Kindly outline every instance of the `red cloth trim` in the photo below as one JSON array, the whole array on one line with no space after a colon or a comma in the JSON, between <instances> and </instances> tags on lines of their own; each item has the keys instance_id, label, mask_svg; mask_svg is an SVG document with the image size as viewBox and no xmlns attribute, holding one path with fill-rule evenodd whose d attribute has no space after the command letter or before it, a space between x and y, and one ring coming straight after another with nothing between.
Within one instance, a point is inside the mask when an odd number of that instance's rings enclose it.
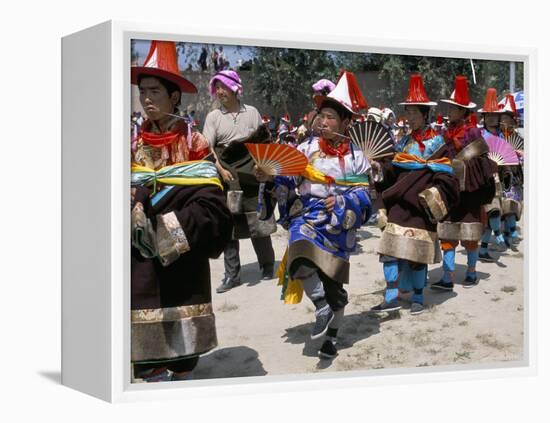
<instances>
[{"instance_id":1,"label":"red cloth trim","mask_svg":"<svg viewBox=\"0 0 550 423\"><path fill-rule=\"evenodd\" d=\"M340 167L343 173L345 173L345 167L344 156L349 153L349 143L345 142L342 143L336 148L330 145L330 143L326 140L320 137L319 142L320 150L325 154L338 157Z\"/></svg>"},{"instance_id":2,"label":"red cloth trim","mask_svg":"<svg viewBox=\"0 0 550 423\"><path fill-rule=\"evenodd\" d=\"M142 127L142 131L141 135L143 142L149 145L154 147L159 148L170 145L179 139L180 136L186 136L188 131L187 124L181 120L175 123L172 127L170 131L165 132L161 134L151 132L152 126L152 121L146 120Z\"/></svg>"},{"instance_id":3,"label":"red cloth trim","mask_svg":"<svg viewBox=\"0 0 550 423\"><path fill-rule=\"evenodd\" d=\"M435 137L438 134L432 129L434 128L426 128L428 129L418 130L413 130L411 134L412 138L419 144L419 146L421 153L424 153L425 147L423 141L429 140Z\"/></svg>"}]
</instances>

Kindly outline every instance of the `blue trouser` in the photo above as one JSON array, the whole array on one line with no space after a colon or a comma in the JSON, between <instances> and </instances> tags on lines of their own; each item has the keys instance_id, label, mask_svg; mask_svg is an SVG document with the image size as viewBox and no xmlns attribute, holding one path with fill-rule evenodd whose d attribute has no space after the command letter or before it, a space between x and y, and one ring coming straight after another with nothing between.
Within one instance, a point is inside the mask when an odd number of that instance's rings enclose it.
<instances>
[{"instance_id":1,"label":"blue trouser","mask_svg":"<svg viewBox=\"0 0 550 423\"><path fill-rule=\"evenodd\" d=\"M406 291L414 291L411 301L423 304L423 290L426 284L427 272L427 265L417 263L413 264L407 260L395 259L384 263L384 274L387 285L385 296L385 301L390 302L396 300L398 295L398 290L397 283L399 278L399 288Z\"/></svg>"},{"instance_id":2,"label":"blue trouser","mask_svg":"<svg viewBox=\"0 0 550 423\"><path fill-rule=\"evenodd\" d=\"M443 250L443 270L444 268L443 281L449 283L453 282L453 274L455 270L455 258L456 254L455 249ZM476 277L476 270L475 272L476 265L478 258L479 249L476 248L467 252L467 263L468 269L466 274L467 276ZM470 269L474 269L472 272Z\"/></svg>"},{"instance_id":3,"label":"blue trouser","mask_svg":"<svg viewBox=\"0 0 550 423\"><path fill-rule=\"evenodd\" d=\"M386 281L385 302L389 303L396 300L398 296L398 292L397 283L399 275L399 264L397 259L394 260L383 262L383 266L384 276Z\"/></svg>"},{"instance_id":4,"label":"blue trouser","mask_svg":"<svg viewBox=\"0 0 550 423\"><path fill-rule=\"evenodd\" d=\"M508 241L510 237L514 239L515 239L519 237L519 235L517 231L516 222L516 217L514 214L510 214L505 217L504 225L505 227L505 237Z\"/></svg>"},{"instance_id":5,"label":"blue trouser","mask_svg":"<svg viewBox=\"0 0 550 423\"><path fill-rule=\"evenodd\" d=\"M471 277L474 278L478 275L476 275L476 269L475 271L477 261L478 259L479 251L480 250L476 249L475 250L467 251L467 263L468 269L466 275ZM475 269L471 272L470 269Z\"/></svg>"},{"instance_id":6,"label":"blue trouser","mask_svg":"<svg viewBox=\"0 0 550 423\"><path fill-rule=\"evenodd\" d=\"M443 277L443 281L447 283L453 282L453 276L455 269L455 249L449 249L443 251L443 271L444 269Z\"/></svg>"},{"instance_id":7,"label":"blue trouser","mask_svg":"<svg viewBox=\"0 0 550 423\"><path fill-rule=\"evenodd\" d=\"M484 232L481 239L480 253L485 254L488 252L488 247L491 237L491 233L495 233L495 240L497 244L502 245L505 241L503 236L501 232L501 222L500 215L495 213L493 216L489 217L489 226Z\"/></svg>"}]
</instances>

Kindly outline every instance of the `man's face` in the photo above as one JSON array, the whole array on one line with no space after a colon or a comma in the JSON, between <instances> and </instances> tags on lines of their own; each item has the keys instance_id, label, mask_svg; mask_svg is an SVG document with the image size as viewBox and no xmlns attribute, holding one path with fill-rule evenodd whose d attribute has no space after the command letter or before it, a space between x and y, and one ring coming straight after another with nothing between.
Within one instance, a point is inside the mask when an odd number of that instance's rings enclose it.
<instances>
[{"instance_id":1,"label":"man's face","mask_svg":"<svg viewBox=\"0 0 550 423\"><path fill-rule=\"evenodd\" d=\"M167 90L156 77L145 77L141 79L139 87L140 93L140 102L150 120L159 120L166 117L166 113L173 113L175 105L179 102L179 93L175 92L169 95Z\"/></svg>"},{"instance_id":2,"label":"man's face","mask_svg":"<svg viewBox=\"0 0 550 423\"><path fill-rule=\"evenodd\" d=\"M485 126L490 128L494 128L498 127L499 123L499 114L495 113L488 113L484 114L484 120Z\"/></svg>"},{"instance_id":3,"label":"man's face","mask_svg":"<svg viewBox=\"0 0 550 423\"><path fill-rule=\"evenodd\" d=\"M232 104L236 101L236 94L228 87L218 80L216 80L214 86L216 95L222 105L225 107Z\"/></svg>"},{"instance_id":4,"label":"man's face","mask_svg":"<svg viewBox=\"0 0 550 423\"><path fill-rule=\"evenodd\" d=\"M501 116L500 123L502 130L509 130L515 127L516 123L513 117L506 113Z\"/></svg>"},{"instance_id":5,"label":"man's face","mask_svg":"<svg viewBox=\"0 0 550 423\"><path fill-rule=\"evenodd\" d=\"M462 107L451 104L449 104L448 109L449 122L451 123L455 123L460 121L464 119L466 115L466 110Z\"/></svg>"},{"instance_id":6,"label":"man's face","mask_svg":"<svg viewBox=\"0 0 550 423\"><path fill-rule=\"evenodd\" d=\"M406 106L405 111L405 116L408 122L411 129L414 130L418 130L423 129L425 125L425 121L424 116L421 111L417 106Z\"/></svg>"},{"instance_id":7,"label":"man's face","mask_svg":"<svg viewBox=\"0 0 550 423\"><path fill-rule=\"evenodd\" d=\"M325 139L330 140L336 139L339 136L335 134L343 134L346 128L349 123L349 119L342 120L338 114L336 110L330 107L323 107L319 113L318 122L320 135Z\"/></svg>"}]
</instances>

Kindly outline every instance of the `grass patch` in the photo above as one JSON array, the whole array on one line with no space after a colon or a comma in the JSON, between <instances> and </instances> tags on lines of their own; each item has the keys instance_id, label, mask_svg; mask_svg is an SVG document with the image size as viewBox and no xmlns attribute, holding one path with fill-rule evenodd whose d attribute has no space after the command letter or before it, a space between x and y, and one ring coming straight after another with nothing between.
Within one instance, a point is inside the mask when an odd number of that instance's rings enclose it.
<instances>
[{"instance_id":1,"label":"grass patch","mask_svg":"<svg viewBox=\"0 0 550 423\"><path fill-rule=\"evenodd\" d=\"M518 289L514 286L503 286L501 289L502 292L508 293L512 293L516 291Z\"/></svg>"},{"instance_id":2,"label":"grass patch","mask_svg":"<svg viewBox=\"0 0 550 423\"><path fill-rule=\"evenodd\" d=\"M456 362L460 360L469 360L471 357L471 353L468 351L464 351L460 352L457 352L455 353L454 362Z\"/></svg>"},{"instance_id":3,"label":"grass patch","mask_svg":"<svg viewBox=\"0 0 550 423\"><path fill-rule=\"evenodd\" d=\"M507 348L508 346L507 344L496 339L495 335L488 333L484 333L486 334L478 334L476 337L481 344L495 349L501 351Z\"/></svg>"}]
</instances>

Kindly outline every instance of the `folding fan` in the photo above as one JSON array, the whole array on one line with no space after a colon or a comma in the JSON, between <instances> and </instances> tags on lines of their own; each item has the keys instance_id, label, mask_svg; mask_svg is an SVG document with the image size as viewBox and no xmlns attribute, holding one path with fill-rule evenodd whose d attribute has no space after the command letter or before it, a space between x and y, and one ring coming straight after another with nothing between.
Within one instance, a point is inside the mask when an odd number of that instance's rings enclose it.
<instances>
[{"instance_id":1,"label":"folding fan","mask_svg":"<svg viewBox=\"0 0 550 423\"><path fill-rule=\"evenodd\" d=\"M369 160L373 160L392 155L395 153L394 143L387 129L379 123L368 120L370 121L356 122L349 129L349 134L352 142L363 151L365 155Z\"/></svg>"},{"instance_id":2,"label":"folding fan","mask_svg":"<svg viewBox=\"0 0 550 423\"><path fill-rule=\"evenodd\" d=\"M519 161L518 157L514 149L514 147L503 139L493 135L491 135L485 140L489 148L489 158L496 162L499 166L504 165L518 165Z\"/></svg>"},{"instance_id":3,"label":"folding fan","mask_svg":"<svg viewBox=\"0 0 550 423\"><path fill-rule=\"evenodd\" d=\"M245 143L245 145L260 170L269 175L273 175L296 176L302 174L308 163L306 156L291 146L283 144L257 144Z\"/></svg>"},{"instance_id":4,"label":"folding fan","mask_svg":"<svg viewBox=\"0 0 550 423\"><path fill-rule=\"evenodd\" d=\"M510 144L511 144L514 150L522 151L523 153L524 147L524 140L522 136L517 133L517 132L513 131L513 132L506 134L505 135L504 139Z\"/></svg>"}]
</instances>

